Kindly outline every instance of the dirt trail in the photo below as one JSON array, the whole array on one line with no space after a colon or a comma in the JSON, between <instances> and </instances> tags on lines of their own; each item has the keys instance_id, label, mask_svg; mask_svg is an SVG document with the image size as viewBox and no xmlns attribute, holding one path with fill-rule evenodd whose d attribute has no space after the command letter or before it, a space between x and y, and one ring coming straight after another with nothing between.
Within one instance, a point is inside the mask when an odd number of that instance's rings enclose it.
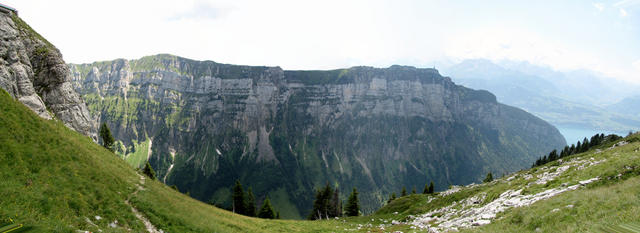
<instances>
[{"instance_id":1,"label":"dirt trail","mask_svg":"<svg viewBox=\"0 0 640 233\"><path fill-rule=\"evenodd\" d=\"M145 183L145 179L146 179L143 175L137 174L140 178L139 184L136 184L136 190L132 193L130 194L128 198L124 201L126 205L130 206L132 211L137 218L141 221L142 221L145 226L146 230L151 233L163 233L163 231L162 230L158 230L146 217L135 208L131 205L129 201L131 197L135 196L140 190L144 190L143 186Z\"/></svg>"}]
</instances>

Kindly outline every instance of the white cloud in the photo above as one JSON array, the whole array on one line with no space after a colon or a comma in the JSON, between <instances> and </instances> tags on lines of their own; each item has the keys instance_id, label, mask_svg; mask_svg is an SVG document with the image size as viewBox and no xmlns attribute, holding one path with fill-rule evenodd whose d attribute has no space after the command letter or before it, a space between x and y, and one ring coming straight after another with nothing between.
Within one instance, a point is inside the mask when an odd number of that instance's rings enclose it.
<instances>
[{"instance_id":1,"label":"white cloud","mask_svg":"<svg viewBox=\"0 0 640 233\"><path fill-rule=\"evenodd\" d=\"M602 12L604 9L604 4L602 3L594 3L593 6L600 12Z\"/></svg>"},{"instance_id":2,"label":"white cloud","mask_svg":"<svg viewBox=\"0 0 640 233\"><path fill-rule=\"evenodd\" d=\"M620 8L619 10L620 14L622 17L626 17L628 15L627 11L623 8Z\"/></svg>"},{"instance_id":3,"label":"white cloud","mask_svg":"<svg viewBox=\"0 0 640 233\"><path fill-rule=\"evenodd\" d=\"M585 67L596 67L600 61L596 57L582 51L572 51L567 49L563 45L556 42L537 33L518 28L494 27L496 28L479 28L473 31L463 32L448 39L445 49L445 54L457 60L479 58L484 58L497 61L505 59L514 60L528 61L534 64L543 65L549 65L556 69L579 69Z\"/></svg>"},{"instance_id":4,"label":"white cloud","mask_svg":"<svg viewBox=\"0 0 640 233\"><path fill-rule=\"evenodd\" d=\"M640 0L623 0L614 4L615 7L620 7L636 5L640 4Z\"/></svg>"},{"instance_id":5,"label":"white cloud","mask_svg":"<svg viewBox=\"0 0 640 233\"><path fill-rule=\"evenodd\" d=\"M638 71L640 71L640 60L636 60L636 61L632 63L632 66Z\"/></svg>"}]
</instances>

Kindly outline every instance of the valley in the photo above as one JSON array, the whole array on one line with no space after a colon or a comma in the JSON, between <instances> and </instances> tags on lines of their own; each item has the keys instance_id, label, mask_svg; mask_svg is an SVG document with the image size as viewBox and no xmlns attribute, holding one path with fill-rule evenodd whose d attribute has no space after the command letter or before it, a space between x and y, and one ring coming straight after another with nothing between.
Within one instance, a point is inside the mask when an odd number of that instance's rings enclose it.
<instances>
[{"instance_id":1,"label":"valley","mask_svg":"<svg viewBox=\"0 0 640 233\"><path fill-rule=\"evenodd\" d=\"M244 60L226 56L231 61L248 61L269 66L228 64L163 53L134 58L66 63L60 50L22 19L51 13L32 9L23 11L0 3L0 198L0 233L41 232L430 232L640 232L640 139L636 91L639 87L629 80L615 79L588 69L558 70L511 60L468 59L440 70L367 60L376 66L362 66L363 61L321 65L327 69L288 69L273 65L281 51L271 52L268 61L256 59L277 44L260 48L248 46L232 53L240 58L246 50L255 52ZM137 30L130 31L117 17L108 23L122 28L114 31L123 38L95 46L107 33L82 35L91 43L83 54L88 56L104 47L115 50L137 40L136 32L145 30L148 44L161 43L164 51L184 51L161 41L174 35L186 47L193 38L174 32L152 37L157 28L139 27L163 21L162 29L187 22L222 26L247 8L215 8L197 4L197 17L175 16L131 21ZM250 37L233 36L234 42L254 45L280 32L288 38L296 33L279 31L287 18L276 27L243 28L253 33ZM351 46L354 50L328 51L334 59L361 49L402 52L402 47L370 49L365 43L396 35L385 32ZM66 2L33 5L63 12L47 20L53 21L76 16L58 7ZM122 19L133 9L144 15L159 4L168 9L175 6L152 3L141 11L133 5L117 9ZM308 44L296 46L296 59L316 62ZM75 24L56 27L84 32L109 25L85 27ZM224 48L204 57L218 57L235 46L226 42ZM349 41L347 30L329 33L342 41ZM210 37L196 49L201 50L217 46ZM350 16L376 4L368 2L366 8L348 9ZM627 3L614 4L627 18ZM229 28L212 27L224 38ZM415 63L406 57L390 63ZM410 51L422 52L424 41ZM281 9L261 5L260 11ZM490 52L510 49L502 44ZM192 3L176 6L174 14ZM103 11L119 3L108 2ZM601 13L606 5L593 5ZM70 45L55 37L56 44ZM47 27L42 32L57 35ZM421 35L413 30L408 38ZM363 28L347 27L359 33Z\"/></svg>"},{"instance_id":2,"label":"valley","mask_svg":"<svg viewBox=\"0 0 640 233\"><path fill-rule=\"evenodd\" d=\"M148 151L145 143L153 137L153 144L150 148L150 163L168 185L174 185L198 199L225 208L230 208L228 191L236 179L253 188L259 199L271 196L276 208L280 207L284 218L305 218L310 209L314 190L328 183L338 187L343 195L355 186L362 191L363 213L370 213L379 208L390 191L403 187L422 187L425 182L434 181L439 191L451 184L466 184L478 181L489 171L499 174L511 172L527 167L537 157L549 150L564 147L565 141L557 130L545 122L521 110L498 103L492 93L465 88L440 75L437 70L400 66L385 68L361 67L323 71L289 71L274 67L239 66L206 61L198 61L167 54L161 54L133 60L119 60L69 65L74 87L87 103L91 113L111 128L118 142L117 151L128 154L127 159L140 168L140 156Z\"/></svg>"}]
</instances>

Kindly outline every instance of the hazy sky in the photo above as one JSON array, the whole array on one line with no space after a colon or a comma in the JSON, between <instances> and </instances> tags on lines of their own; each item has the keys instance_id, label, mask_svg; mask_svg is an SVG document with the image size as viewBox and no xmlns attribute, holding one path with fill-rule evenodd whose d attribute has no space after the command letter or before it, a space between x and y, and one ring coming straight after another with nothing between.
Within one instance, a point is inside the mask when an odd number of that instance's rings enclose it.
<instances>
[{"instance_id":1,"label":"hazy sky","mask_svg":"<svg viewBox=\"0 0 640 233\"><path fill-rule=\"evenodd\" d=\"M82 63L119 58L135 58L160 53L169 53L195 59L237 64L280 66L286 69L325 69L364 65L384 67L394 64L401 64L428 67L444 62L455 62L468 58L486 58L496 61L504 59L521 60L562 70L586 68L624 79L640 79L640 0L592 1L586 0L564 1L555 0L525 1L357 1L341 0L304 1L300 0L262 1L225 0L221 1L112 0L108 1L73 0L68 1L34 0L5 0L1 1L16 8L22 18L61 50L67 62Z\"/></svg>"}]
</instances>

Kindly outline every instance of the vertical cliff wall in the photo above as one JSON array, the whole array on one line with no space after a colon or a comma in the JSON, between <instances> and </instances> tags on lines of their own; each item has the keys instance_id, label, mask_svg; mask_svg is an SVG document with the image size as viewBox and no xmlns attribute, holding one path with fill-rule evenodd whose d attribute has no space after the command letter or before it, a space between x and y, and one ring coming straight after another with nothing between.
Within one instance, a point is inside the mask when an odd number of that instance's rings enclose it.
<instances>
[{"instance_id":1,"label":"vertical cliff wall","mask_svg":"<svg viewBox=\"0 0 640 233\"><path fill-rule=\"evenodd\" d=\"M67 126L96 140L96 128L95 121L90 115L84 102L72 87L69 69L58 50L44 38L34 31L23 21L13 13L0 13L0 87L45 119L55 118L61 121Z\"/></svg>"},{"instance_id":2,"label":"vertical cliff wall","mask_svg":"<svg viewBox=\"0 0 640 233\"><path fill-rule=\"evenodd\" d=\"M276 67L259 67L228 65L207 61L196 61L170 55L157 55L134 60L117 60L70 66L75 87L87 102L92 113L108 124L121 144L118 149L122 154L132 156L144 148L139 143L151 141L150 160L162 180L199 199L221 205L228 203L230 186L238 178L261 198L268 195L287 218L307 215L314 195L314 188L329 183L339 187L344 195L354 186L361 191L365 212L380 206L392 191L398 192L402 186L421 188L432 179L440 190L452 184L466 184L479 181L489 171L499 174L527 167L540 155L565 145L564 139L553 126L521 110L498 103L494 95L486 91L476 91L454 84L449 78L440 76L437 70L400 66L385 68L358 67L327 71L286 71Z\"/></svg>"}]
</instances>

